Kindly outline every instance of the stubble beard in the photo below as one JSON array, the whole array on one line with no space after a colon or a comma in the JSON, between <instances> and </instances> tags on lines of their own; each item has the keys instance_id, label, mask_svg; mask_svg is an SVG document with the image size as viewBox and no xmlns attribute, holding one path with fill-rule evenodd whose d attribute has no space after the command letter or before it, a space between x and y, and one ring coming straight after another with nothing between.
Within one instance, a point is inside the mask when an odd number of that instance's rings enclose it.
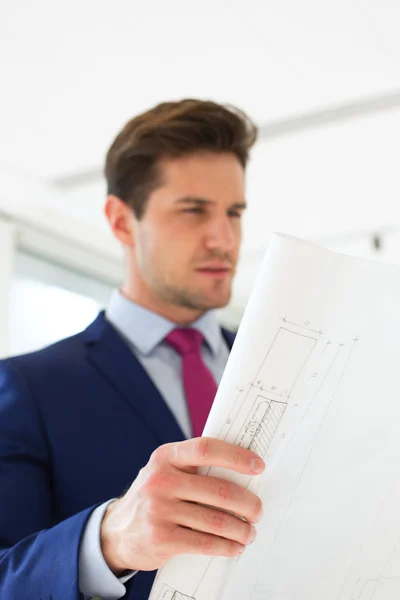
<instances>
[{"instance_id":1,"label":"stubble beard","mask_svg":"<svg viewBox=\"0 0 400 600\"><path fill-rule=\"evenodd\" d=\"M172 304L177 307L195 311L205 312L211 310L225 307L229 302L231 295L231 287L224 298L220 300L214 299L208 294L202 291L189 290L189 289L170 284L158 282L156 289L157 294L164 302ZM215 284L217 287L218 283L222 286L223 282L216 281Z\"/></svg>"}]
</instances>

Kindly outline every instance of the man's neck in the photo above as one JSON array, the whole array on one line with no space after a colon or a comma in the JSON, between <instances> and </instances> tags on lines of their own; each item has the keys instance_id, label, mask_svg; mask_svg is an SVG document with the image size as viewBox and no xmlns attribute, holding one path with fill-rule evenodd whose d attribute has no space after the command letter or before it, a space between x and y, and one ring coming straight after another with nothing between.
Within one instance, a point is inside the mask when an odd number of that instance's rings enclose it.
<instances>
[{"instance_id":1,"label":"man's neck","mask_svg":"<svg viewBox=\"0 0 400 600\"><path fill-rule=\"evenodd\" d=\"M127 286L122 286L121 292L125 298L159 315L172 322L182 326L189 325L200 318L207 311L201 310L195 310L171 304L167 304L156 298L145 297L140 297L129 290Z\"/></svg>"}]
</instances>

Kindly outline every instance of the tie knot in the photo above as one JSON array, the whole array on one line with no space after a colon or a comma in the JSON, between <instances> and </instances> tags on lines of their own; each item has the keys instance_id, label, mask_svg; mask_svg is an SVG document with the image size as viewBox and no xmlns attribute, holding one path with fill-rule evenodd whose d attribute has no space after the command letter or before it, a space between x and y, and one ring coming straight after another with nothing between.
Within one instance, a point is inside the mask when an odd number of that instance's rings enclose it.
<instances>
[{"instance_id":1,"label":"tie knot","mask_svg":"<svg viewBox=\"0 0 400 600\"><path fill-rule=\"evenodd\" d=\"M193 352L199 352L204 338L200 332L192 328L176 328L166 336L165 341L173 347L177 352L183 356Z\"/></svg>"}]
</instances>

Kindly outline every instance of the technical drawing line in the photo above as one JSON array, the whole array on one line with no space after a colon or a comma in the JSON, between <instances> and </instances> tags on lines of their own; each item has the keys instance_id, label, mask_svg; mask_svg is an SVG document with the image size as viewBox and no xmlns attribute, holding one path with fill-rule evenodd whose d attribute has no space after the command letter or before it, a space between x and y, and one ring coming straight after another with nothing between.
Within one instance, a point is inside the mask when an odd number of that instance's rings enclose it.
<instances>
[{"instance_id":1,"label":"technical drawing line","mask_svg":"<svg viewBox=\"0 0 400 600\"><path fill-rule=\"evenodd\" d=\"M267 389L254 383L262 384L263 376L263 370L266 370L267 361L280 335L285 331L285 336L289 334L291 340L291 335L297 336L293 339L302 339L312 344L309 348L296 345L291 348L295 355L293 359L295 370L291 369L286 376L289 378L285 383L284 388L287 392L287 396L279 395L281 398L285 397L289 398L296 386L303 370L310 359L318 342L314 337L295 332L289 329L280 326L272 341L268 350L258 369L252 382L249 383L250 386L242 399L242 406L246 406L250 399L250 395L256 387L259 389ZM248 412L243 421L245 424L249 419L251 414L255 409L255 405L253 401ZM292 343L289 341L284 336L277 349L282 352L282 344ZM294 358L300 359L302 354L307 353L301 364L296 364ZM225 441L235 425L235 421L225 434L224 439ZM238 437L236 434L235 442L231 439L232 443L238 443ZM206 474L210 474L212 467L207 469ZM247 487L251 482L251 477L246 486ZM228 423L224 423L224 431ZM222 429L219 434L223 434ZM265 392L268 394L269 390ZM269 398L266 399L270 402Z\"/></svg>"},{"instance_id":2,"label":"technical drawing line","mask_svg":"<svg viewBox=\"0 0 400 600\"><path fill-rule=\"evenodd\" d=\"M320 356L313 370L313 372L310 376L308 381L310 381L313 377L315 372L318 372L318 368L328 348L331 343L331 342L328 341L324 346L324 347Z\"/></svg>"},{"instance_id":3,"label":"technical drawing line","mask_svg":"<svg viewBox=\"0 0 400 600\"><path fill-rule=\"evenodd\" d=\"M279 328L273 340L272 341L265 357L262 364L263 364L268 357L278 337L280 332L280 328ZM243 399L243 404L246 402L248 397L251 392L251 383L250 386L245 395ZM257 372L253 380L253 384L257 378L261 370L261 367ZM231 429L230 427L224 439L225 441ZM224 423L224 427L221 429L220 434L222 433L226 423ZM211 468L207 470L207 474L208 474ZM236 400L237 401L239 397L239 395Z\"/></svg>"},{"instance_id":4,"label":"technical drawing line","mask_svg":"<svg viewBox=\"0 0 400 600\"><path fill-rule=\"evenodd\" d=\"M209 570L214 559L214 557L211 557L207 566L205 569L203 574L198 584L195 589L194 594L194 596L195 598L201 585L203 581L207 574L208 570Z\"/></svg>"},{"instance_id":5,"label":"technical drawing line","mask_svg":"<svg viewBox=\"0 0 400 600\"><path fill-rule=\"evenodd\" d=\"M289 393L289 397L291 395L296 386L302 372L311 356L318 342L318 341L313 338L308 338L310 339L314 339L315 343L313 348L309 355L305 361L303 365L298 373L297 377L294 382L292 387Z\"/></svg>"},{"instance_id":6,"label":"technical drawing line","mask_svg":"<svg viewBox=\"0 0 400 600\"><path fill-rule=\"evenodd\" d=\"M192 596L189 596L177 590L166 584L164 584L162 590L158 596L158 600L196 600L196 598Z\"/></svg>"},{"instance_id":7,"label":"technical drawing line","mask_svg":"<svg viewBox=\"0 0 400 600\"><path fill-rule=\"evenodd\" d=\"M242 447L245 447L257 453L261 458L265 457L271 444L288 405L288 402L268 399L261 396L257 396L252 406L236 439L235 444ZM247 489L253 480L253 476L250 476L245 487Z\"/></svg>"},{"instance_id":8,"label":"technical drawing line","mask_svg":"<svg viewBox=\"0 0 400 600\"><path fill-rule=\"evenodd\" d=\"M268 358L275 343L279 335L281 328L279 328L274 338L271 343L269 348L263 360L259 369L258 370L253 382L257 379L258 376L261 371L264 364Z\"/></svg>"},{"instance_id":9,"label":"technical drawing line","mask_svg":"<svg viewBox=\"0 0 400 600\"><path fill-rule=\"evenodd\" d=\"M350 600L360 600L371 600L375 597L375 593L379 584L383 582L400 580L400 576L393 576L389 577L385 577L378 579L368 579L364 582L361 590L356 599L354 595ZM368 592L368 598L363 592ZM353 594L357 592L354 588ZM370 584L374 587L372 589Z\"/></svg>"},{"instance_id":10,"label":"technical drawing line","mask_svg":"<svg viewBox=\"0 0 400 600\"><path fill-rule=\"evenodd\" d=\"M298 324L290 321L285 318L287 317L282 317L281 320L285 323L307 330L311 332L316 333L320 335L324 335L324 332L321 330L315 330L303 325Z\"/></svg>"},{"instance_id":11,"label":"technical drawing line","mask_svg":"<svg viewBox=\"0 0 400 600\"><path fill-rule=\"evenodd\" d=\"M273 395L274 395L281 398L282 397L282 393L275 392L271 390L266 389L262 387L258 388L263 392ZM255 387L257 387L256 385Z\"/></svg>"},{"instance_id":12,"label":"technical drawing line","mask_svg":"<svg viewBox=\"0 0 400 600\"><path fill-rule=\"evenodd\" d=\"M239 391L233 405L217 437L218 439L222 439L223 440L221 441L225 441L229 433L230 429L229 427L224 437L222 438L221 437L227 425L230 425L234 419L233 415L235 412L236 407L239 403L239 400L243 390ZM240 406L238 410L237 412L239 412L240 408Z\"/></svg>"},{"instance_id":13,"label":"technical drawing line","mask_svg":"<svg viewBox=\"0 0 400 600\"><path fill-rule=\"evenodd\" d=\"M284 327L280 327L275 337L267 354L262 362L260 367L255 378L256 381L262 371L272 349L275 342L279 335L281 331L285 331L294 335L302 337L311 340L315 342L313 350L310 353L303 366L300 370L291 388L290 393L292 392L303 369L314 349L317 342L317 340L313 337L293 331Z\"/></svg>"},{"instance_id":14,"label":"technical drawing line","mask_svg":"<svg viewBox=\"0 0 400 600\"><path fill-rule=\"evenodd\" d=\"M235 441L235 445L243 446L247 447L247 443L243 445L243 440L246 434L251 436L252 432L248 430L253 422L257 428L257 433L272 403L287 406L287 402L283 402L276 400L271 400L258 395L249 410L246 417L243 422L243 425ZM262 416L260 422L257 422L257 412L260 408L265 409L266 413ZM250 418L253 417L253 420ZM252 435L255 437L255 434Z\"/></svg>"},{"instance_id":15,"label":"technical drawing line","mask_svg":"<svg viewBox=\"0 0 400 600\"><path fill-rule=\"evenodd\" d=\"M317 340L313 337L302 334L280 326L272 341L268 350L258 369L252 382L249 383L250 386L242 399L241 404L245 405L254 387L258 387L255 384L261 377L262 372L281 332L285 331L290 334L309 340L313 341L313 347L309 352L304 362L295 374L295 379L287 385L288 391L288 397L292 393L296 386L303 369L304 369L314 350L317 343ZM223 439L226 440L232 428L229 423L225 422L219 433L222 437L227 426L229 427ZM237 404L240 397L238 394L233 408L230 414L231 415ZM211 469L211 468L206 471L208 475ZM282 393L278 395L282 398Z\"/></svg>"},{"instance_id":16,"label":"technical drawing line","mask_svg":"<svg viewBox=\"0 0 400 600\"><path fill-rule=\"evenodd\" d=\"M351 563L344 578L343 582L336 600L339 600L343 592L350 573L357 559L362 553L368 544L369 538L368 536L369 530L363 540L360 545L357 553L357 557ZM387 493L381 503L378 510L375 514L374 524L371 525L369 529L370 531L378 520L383 511L386 504L400 480L400 475L394 479ZM400 535L396 543L396 547L400 540ZM387 566L387 562L385 566Z\"/></svg>"},{"instance_id":17,"label":"technical drawing line","mask_svg":"<svg viewBox=\"0 0 400 600\"><path fill-rule=\"evenodd\" d=\"M381 568L380 572L377 578L375 579L369 580L367 581L374 582L374 586L372 591L373 593L371 597L372 599L378 585L382 580L391 579L395 579L400 578L399 576L394 577L390 578L382 577L383 574L394 554L399 544L400 540L400 535L399 535L396 540L389 555L388 556L384 564Z\"/></svg>"},{"instance_id":18,"label":"technical drawing line","mask_svg":"<svg viewBox=\"0 0 400 600\"><path fill-rule=\"evenodd\" d=\"M351 358L356 343L354 340L353 345L347 358L341 374L336 387L325 412L325 414L316 433L305 462L300 474L295 488L289 499L289 501L286 507L285 512L276 531L272 544L268 551L269 554L272 550L276 542L283 523L288 511L297 492L310 459L313 449L331 408L333 401L335 398ZM261 572L260 572L252 589L252 593L257 586L261 576Z\"/></svg>"},{"instance_id":19,"label":"technical drawing line","mask_svg":"<svg viewBox=\"0 0 400 600\"><path fill-rule=\"evenodd\" d=\"M344 346L339 346L339 347L331 363L322 380L318 386L302 418L302 420L304 420L309 412L315 400L330 374L337 359Z\"/></svg>"},{"instance_id":20,"label":"technical drawing line","mask_svg":"<svg viewBox=\"0 0 400 600\"><path fill-rule=\"evenodd\" d=\"M368 584L372 583L376 584L373 590L372 589L373 594L375 593L376 589L376 585L383 581L391 581L400 580L400 576L396 574L396 576L383 577L379 577L375 579L371 578L366 580L363 586L361 593L359 597L362 597L362 593L366 588ZM372 594L371 599L373 596Z\"/></svg>"}]
</instances>

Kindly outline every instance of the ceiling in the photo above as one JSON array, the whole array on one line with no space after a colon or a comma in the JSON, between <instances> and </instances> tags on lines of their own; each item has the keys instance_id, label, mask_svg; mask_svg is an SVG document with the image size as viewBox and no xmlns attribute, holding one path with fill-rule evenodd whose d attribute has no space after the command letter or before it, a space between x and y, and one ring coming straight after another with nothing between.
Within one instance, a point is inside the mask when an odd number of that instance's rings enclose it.
<instances>
[{"instance_id":1,"label":"ceiling","mask_svg":"<svg viewBox=\"0 0 400 600\"><path fill-rule=\"evenodd\" d=\"M248 172L249 214L246 221L241 290L247 287L246 273L254 272L272 231L279 230L331 244L347 244L374 230L397 230L400 226L399 194L400 118L400 3L396 0L302 0L250 0L246 2L214 0L192 3L181 0L137 2L133 1L73 0L66 2L3 0L0 7L0 169L25 178L40 180L54 192L53 209L107 232L102 212L104 186L100 176L105 151L121 125L133 115L160 101L185 97L201 97L236 104L247 111L262 128L261 140L255 148Z\"/></svg>"}]
</instances>

